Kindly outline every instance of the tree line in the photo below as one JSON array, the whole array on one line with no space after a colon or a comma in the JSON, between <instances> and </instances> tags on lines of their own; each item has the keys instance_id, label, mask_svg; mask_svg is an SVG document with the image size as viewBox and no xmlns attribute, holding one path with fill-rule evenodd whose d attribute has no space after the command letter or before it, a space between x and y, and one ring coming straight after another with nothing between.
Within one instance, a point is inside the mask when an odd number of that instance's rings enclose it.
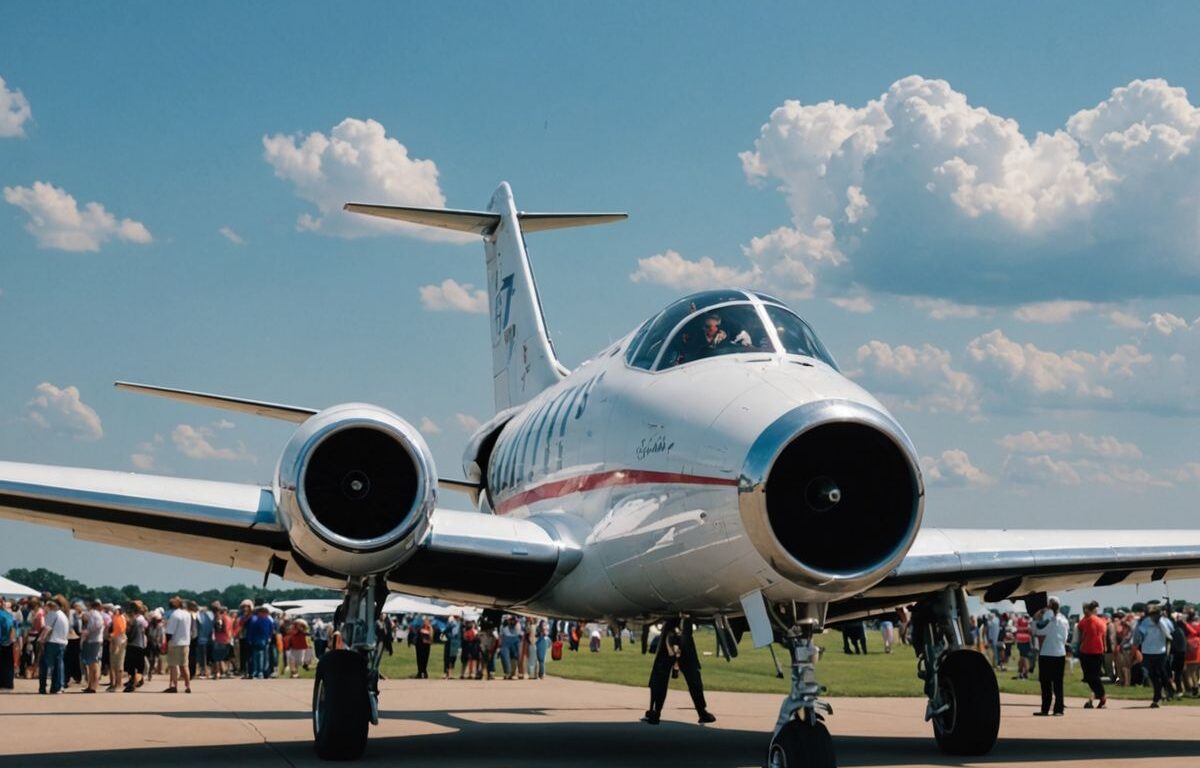
<instances>
[{"instance_id":1,"label":"tree line","mask_svg":"<svg viewBox=\"0 0 1200 768\"><path fill-rule=\"evenodd\" d=\"M314 587L286 589L267 589L239 584L231 585L219 590L213 589L201 591L182 589L174 591L144 590L134 583L120 587L106 586L93 587L44 568L31 569L13 568L4 573L5 577L36 590L56 595L60 594L72 601L98 599L106 603L122 604L138 598L149 608L165 606L170 597L177 595L186 600L194 600L201 605L208 605L216 601L226 606L236 606L243 600L248 599L255 603L314 598L336 598L341 595L337 591Z\"/></svg>"}]
</instances>

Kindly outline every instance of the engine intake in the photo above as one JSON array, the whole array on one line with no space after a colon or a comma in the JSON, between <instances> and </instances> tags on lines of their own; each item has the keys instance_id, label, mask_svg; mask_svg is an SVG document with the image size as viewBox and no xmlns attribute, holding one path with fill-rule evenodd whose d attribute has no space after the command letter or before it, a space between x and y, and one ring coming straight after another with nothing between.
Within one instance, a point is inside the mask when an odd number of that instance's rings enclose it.
<instances>
[{"instance_id":1,"label":"engine intake","mask_svg":"<svg viewBox=\"0 0 1200 768\"><path fill-rule=\"evenodd\" d=\"M829 598L854 594L880 580L900 562L916 537L923 511L923 487L914 449L898 425L888 415L864 405L843 400L812 403L791 411L766 429L751 449L741 481L739 498L743 523L757 549L780 574Z\"/></svg>"},{"instance_id":2,"label":"engine intake","mask_svg":"<svg viewBox=\"0 0 1200 768\"><path fill-rule=\"evenodd\" d=\"M280 515L295 550L312 563L324 569L351 577L382 572L404 561L427 530L429 517L436 505L436 473L432 455L417 430L395 414L371 405L349 404L326 409L304 422L287 444L276 472L275 492Z\"/></svg>"}]
</instances>

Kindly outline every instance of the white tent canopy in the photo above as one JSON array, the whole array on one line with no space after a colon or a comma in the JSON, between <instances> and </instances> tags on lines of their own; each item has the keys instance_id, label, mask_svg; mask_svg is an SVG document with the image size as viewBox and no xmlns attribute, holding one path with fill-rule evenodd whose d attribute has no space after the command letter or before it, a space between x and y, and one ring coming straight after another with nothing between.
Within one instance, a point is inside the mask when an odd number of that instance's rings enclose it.
<instances>
[{"instance_id":1,"label":"white tent canopy","mask_svg":"<svg viewBox=\"0 0 1200 768\"><path fill-rule=\"evenodd\" d=\"M20 599L18 598L37 596L39 592L2 576L0 576L0 596L7 598Z\"/></svg>"},{"instance_id":2,"label":"white tent canopy","mask_svg":"<svg viewBox=\"0 0 1200 768\"><path fill-rule=\"evenodd\" d=\"M425 599L402 594L394 593L386 601L383 608L383 612L389 614L416 614L434 616L463 616L470 620L477 619L481 613L480 609L463 606L448 605Z\"/></svg>"}]
</instances>

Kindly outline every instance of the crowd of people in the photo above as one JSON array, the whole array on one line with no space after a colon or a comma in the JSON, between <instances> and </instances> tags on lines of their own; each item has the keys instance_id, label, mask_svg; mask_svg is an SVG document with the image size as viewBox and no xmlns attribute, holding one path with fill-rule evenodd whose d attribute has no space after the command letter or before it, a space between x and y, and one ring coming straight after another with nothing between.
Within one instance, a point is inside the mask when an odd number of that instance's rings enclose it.
<instances>
[{"instance_id":1,"label":"crowd of people","mask_svg":"<svg viewBox=\"0 0 1200 768\"><path fill-rule=\"evenodd\" d=\"M494 680L497 673L497 660L504 680L544 678L547 653L560 658L564 646L578 652L583 637L589 637L589 648L598 653L601 634L596 626L589 628L581 622L569 622L508 614L494 621L487 618L468 620L461 616L453 616L436 627L431 616L412 615L401 619L395 625L395 635L416 650L416 678L428 678L429 659L435 644L442 644L443 679ZM614 648L621 650L621 636L614 633Z\"/></svg>"},{"instance_id":2,"label":"crowd of people","mask_svg":"<svg viewBox=\"0 0 1200 768\"><path fill-rule=\"evenodd\" d=\"M157 675L168 678L165 693L191 692L192 680L233 678L262 679L287 674L294 678L324 652L334 634L329 623L318 619L311 626L304 618L291 618L246 599L235 610L216 603L205 606L173 596L166 608L148 609L139 599L120 605L95 600L69 602L64 596L46 594L13 602L0 599L0 689L12 689L15 677L39 680L39 694L60 694L76 684L82 693L136 692Z\"/></svg>"}]
</instances>

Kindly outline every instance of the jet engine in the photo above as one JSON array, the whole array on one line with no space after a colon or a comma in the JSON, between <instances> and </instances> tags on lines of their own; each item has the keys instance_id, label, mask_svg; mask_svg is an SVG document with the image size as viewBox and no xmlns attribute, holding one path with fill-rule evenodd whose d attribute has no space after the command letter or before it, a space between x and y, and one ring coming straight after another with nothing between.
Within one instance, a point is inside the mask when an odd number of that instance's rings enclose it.
<instances>
[{"instance_id":1,"label":"jet engine","mask_svg":"<svg viewBox=\"0 0 1200 768\"><path fill-rule=\"evenodd\" d=\"M436 505L437 476L433 458L419 431L388 410L366 404L345 404L323 410L302 423L285 448L276 471L274 489L281 521L296 552L319 569L346 576L360 576L383 572L406 560L428 529L430 515Z\"/></svg>"},{"instance_id":2,"label":"jet engine","mask_svg":"<svg viewBox=\"0 0 1200 768\"><path fill-rule=\"evenodd\" d=\"M822 401L795 408L768 427L752 446L739 484L739 504L742 521L755 547L780 575L814 592L814 599L851 596L878 582L900 563L915 539L923 512L923 483L915 450L902 429L885 413L860 403L848 401Z\"/></svg>"}]
</instances>

